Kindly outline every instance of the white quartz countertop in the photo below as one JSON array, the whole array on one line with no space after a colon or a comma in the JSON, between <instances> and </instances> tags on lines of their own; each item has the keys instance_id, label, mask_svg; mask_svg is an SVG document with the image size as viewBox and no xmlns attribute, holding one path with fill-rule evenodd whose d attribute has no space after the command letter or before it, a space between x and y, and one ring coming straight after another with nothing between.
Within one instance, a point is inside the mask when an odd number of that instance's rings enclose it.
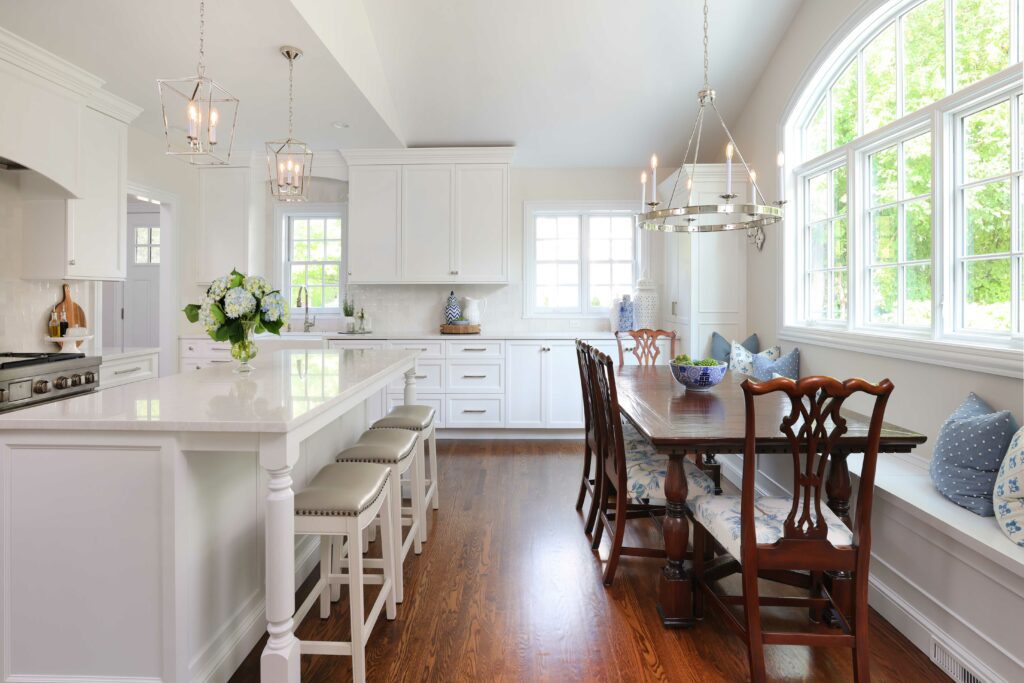
<instances>
[{"instance_id":1,"label":"white quartz countertop","mask_svg":"<svg viewBox=\"0 0 1024 683\"><path fill-rule=\"evenodd\" d=\"M145 380L0 415L0 429L170 431L287 432L382 380L395 378L413 366L419 350L305 350L291 349L261 354L252 362L256 369L247 375L235 374L233 363L186 373Z\"/></svg>"},{"instance_id":2,"label":"white quartz countertop","mask_svg":"<svg viewBox=\"0 0 1024 683\"><path fill-rule=\"evenodd\" d=\"M595 340L614 339L614 333L606 331L581 331L574 332L539 332L497 333L483 332L479 334L399 333L374 332L362 334L335 332L328 331L304 333L300 332L294 333L283 332L280 337L271 334L257 335L257 341L265 339L291 339L300 340L323 339L368 340L416 340L439 339L456 341L477 339L496 340L545 340L576 339ZM210 339L204 335L182 335L180 339Z\"/></svg>"}]
</instances>

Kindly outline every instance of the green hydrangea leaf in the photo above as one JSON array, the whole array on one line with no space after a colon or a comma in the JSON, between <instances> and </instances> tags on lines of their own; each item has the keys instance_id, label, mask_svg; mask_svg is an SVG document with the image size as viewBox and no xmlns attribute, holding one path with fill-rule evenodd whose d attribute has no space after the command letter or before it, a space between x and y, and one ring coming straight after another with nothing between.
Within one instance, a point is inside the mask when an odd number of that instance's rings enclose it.
<instances>
[{"instance_id":1,"label":"green hydrangea leaf","mask_svg":"<svg viewBox=\"0 0 1024 683\"><path fill-rule=\"evenodd\" d=\"M187 318L190 323L194 323L198 322L199 318L199 314L200 306L195 304L188 304L183 310Z\"/></svg>"}]
</instances>

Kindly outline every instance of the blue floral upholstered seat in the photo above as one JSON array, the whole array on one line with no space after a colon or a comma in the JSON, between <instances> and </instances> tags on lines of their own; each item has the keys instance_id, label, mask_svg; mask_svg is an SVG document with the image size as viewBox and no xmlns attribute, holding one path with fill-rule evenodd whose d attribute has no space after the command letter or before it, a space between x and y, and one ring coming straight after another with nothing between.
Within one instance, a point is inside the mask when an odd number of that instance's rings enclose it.
<instances>
[{"instance_id":1,"label":"blue floral upholstered seat","mask_svg":"<svg viewBox=\"0 0 1024 683\"><path fill-rule=\"evenodd\" d=\"M694 513L694 517L712 534L735 559L740 560L741 539L741 498L737 496L722 496L704 495L690 500L689 504ZM783 526L792 506L792 497L760 497L755 499L755 521L757 544L771 544L783 537ZM848 546L853 544L852 532L835 513L823 505L822 510L828 529L827 539L833 546Z\"/></svg>"}]
</instances>

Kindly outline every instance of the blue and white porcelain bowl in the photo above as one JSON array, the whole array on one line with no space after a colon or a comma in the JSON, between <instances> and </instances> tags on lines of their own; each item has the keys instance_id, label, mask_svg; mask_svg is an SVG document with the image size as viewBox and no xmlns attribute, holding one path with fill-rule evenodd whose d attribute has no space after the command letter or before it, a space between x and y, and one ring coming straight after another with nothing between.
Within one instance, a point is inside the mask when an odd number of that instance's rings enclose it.
<instances>
[{"instance_id":1,"label":"blue and white porcelain bowl","mask_svg":"<svg viewBox=\"0 0 1024 683\"><path fill-rule=\"evenodd\" d=\"M689 391L708 391L722 381L728 369L728 364L720 361L717 366L676 365L673 361L670 366L673 377Z\"/></svg>"}]
</instances>

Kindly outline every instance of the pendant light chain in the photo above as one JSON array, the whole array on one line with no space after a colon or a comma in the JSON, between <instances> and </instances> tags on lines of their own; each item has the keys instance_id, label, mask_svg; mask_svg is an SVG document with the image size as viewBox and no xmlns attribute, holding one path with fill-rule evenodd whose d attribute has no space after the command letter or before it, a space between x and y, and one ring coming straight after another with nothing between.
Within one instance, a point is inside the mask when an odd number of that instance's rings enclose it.
<instances>
[{"instance_id":1,"label":"pendant light chain","mask_svg":"<svg viewBox=\"0 0 1024 683\"><path fill-rule=\"evenodd\" d=\"M288 60L289 64L289 119L288 138L291 139L293 131L293 77L294 57L289 56Z\"/></svg>"},{"instance_id":2,"label":"pendant light chain","mask_svg":"<svg viewBox=\"0 0 1024 683\"><path fill-rule=\"evenodd\" d=\"M205 0L200 0L200 16L199 39L199 60L197 70L199 76L203 77L205 73Z\"/></svg>"},{"instance_id":3,"label":"pendant light chain","mask_svg":"<svg viewBox=\"0 0 1024 683\"><path fill-rule=\"evenodd\" d=\"M708 0L705 0L703 10L703 37L704 59L704 89L708 90L710 86L709 83L709 5Z\"/></svg>"}]
</instances>

